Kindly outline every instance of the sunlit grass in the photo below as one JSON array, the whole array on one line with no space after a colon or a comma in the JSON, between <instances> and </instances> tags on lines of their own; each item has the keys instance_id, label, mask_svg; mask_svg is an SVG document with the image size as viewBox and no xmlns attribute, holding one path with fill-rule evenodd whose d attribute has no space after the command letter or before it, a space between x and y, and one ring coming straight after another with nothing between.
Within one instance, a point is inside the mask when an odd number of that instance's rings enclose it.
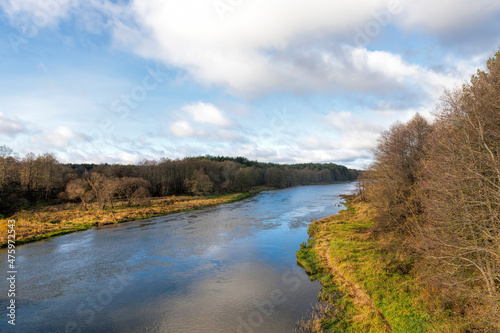
<instances>
[{"instance_id":1,"label":"sunlit grass","mask_svg":"<svg viewBox=\"0 0 500 333\"><path fill-rule=\"evenodd\" d=\"M338 318L333 318L331 329L325 329L327 325L323 325L321 330L312 329L314 322L328 321L328 318L318 319L317 313L311 316L307 325L307 319L298 324L299 329L308 325L311 332L400 332L411 333L448 331L453 332L453 323L446 322L447 318L435 318L431 314L422 298L423 290L415 276L405 268L407 263L396 258L395 254L380 250L379 241L371 233L373 223L367 206L361 203L351 204L339 214L315 222L310 225L309 231L311 238L308 243L303 245L297 255L298 260L313 277L322 280L323 292L335 295L329 299L331 306L339 308L346 317L340 327Z\"/></svg>"}]
</instances>

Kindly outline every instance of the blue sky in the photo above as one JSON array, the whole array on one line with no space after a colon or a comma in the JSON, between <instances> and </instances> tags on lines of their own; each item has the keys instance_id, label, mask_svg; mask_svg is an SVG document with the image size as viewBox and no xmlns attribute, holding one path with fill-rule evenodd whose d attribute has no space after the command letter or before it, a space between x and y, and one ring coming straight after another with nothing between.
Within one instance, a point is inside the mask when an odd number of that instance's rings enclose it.
<instances>
[{"instance_id":1,"label":"blue sky","mask_svg":"<svg viewBox=\"0 0 500 333\"><path fill-rule=\"evenodd\" d=\"M195 0L173 1L147 0L115 1L93 0L1 0L0 5L0 141L20 154L51 152L62 162L137 163L145 159L178 158L208 154L242 156L257 160L284 163L313 162L333 162L362 169L370 163L378 135L396 121L406 121L418 111L430 119L444 89L451 89L465 82L500 46L500 2L493 0L392 0L388 1L366 0L351 1L309 0L266 1L262 0Z\"/></svg>"}]
</instances>

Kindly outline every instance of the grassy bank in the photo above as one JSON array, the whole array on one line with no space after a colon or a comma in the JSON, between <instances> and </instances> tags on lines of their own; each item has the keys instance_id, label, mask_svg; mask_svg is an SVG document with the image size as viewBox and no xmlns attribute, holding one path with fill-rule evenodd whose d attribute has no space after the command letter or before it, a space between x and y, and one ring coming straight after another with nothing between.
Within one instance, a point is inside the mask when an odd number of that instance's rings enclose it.
<instances>
[{"instance_id":1,"label":"grassy bank","mask_svg":"<svg viewBox=\"0 0 500 333\"><path fill-rule=\"evenodd\" d=\"M72 204L49 206L28 210L23 210L8 218L0 220L0 246L5 248L7 240L7 226L8 220L16 220L16 244L23 244L64 234L88 229L97 226L107 225L159 216L237 201L254 195L265 189L259 189L249 192L207 197L174 196L159 198L152 198L139 205L129 207L124 202L115 204L113 208L99 209L95 207L90 207L86 210L80 205Z\"/></svg>"},{"instance_id":2,"label":"grassy bank","mask_svg":"<svg viewBox=\"0 0 500 333\"><path fill-rule=\"evenodd\" d=\"M432 311L427 295L429 291L420 284L410 269L411 264L400 260L380 246L380 240L373 236L372 231L373 223L369 209L365 203L346 203L347 209L338 214L312 223L309 229L310 238L297 253L298 262L306 269L313 279L319 279L323 286L320 298L323 302L311 315L299 323L297 331L303 332L463 332L455 318L446 314Z\"/></svg>"}]
</instances>

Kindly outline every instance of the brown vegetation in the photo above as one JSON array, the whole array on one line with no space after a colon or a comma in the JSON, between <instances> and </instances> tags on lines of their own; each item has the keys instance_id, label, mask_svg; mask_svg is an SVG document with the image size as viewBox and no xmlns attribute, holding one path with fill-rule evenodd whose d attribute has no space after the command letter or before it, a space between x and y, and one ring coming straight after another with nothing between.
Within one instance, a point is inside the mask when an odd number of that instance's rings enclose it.
<instances>
[{"instance_id":1,"label":"brown vegetation","mask_svg":"<svg viewBox=\"0 0 500 333\"><path fill-rule=\"evenodd\" d=\"M115 203L114 208L104 210L99 208L97 203L84 209L78 204L67 204L44 207L26 211L20 211L8 219L0 219L0 244L4 245L7 241L7 223L10 218L16 221L16 242L21 243L44 235L48 236L66 232L88 229L93 226L97 226L141 219L189 210L234 201L245 196L241 194L232 194L212 198L208 197L173 196L142 201L138 206L130 207L128 201Z\"/></svg>"},{"instance_id":2,"label":"brown vegetation","mask_svg":"<svg viewBox=\"0 0 500 333\"><path fill-rule=\"evenodd\" d=\"M90 203L94 203L101 209L114 205L118 201L126 201L130 206L147 197L155 198L173 195L217 195L249 191L255 187L262 186L280 188L298 185L328 183L353 180L357 179L358 171L334 164L306 164L282 165L252 161L241 157L234 158L209 156L179 160L162 159L158 161L145 161L138 165L126 165L60 164L51 153L39 156L29 154L21 158L6 146L0 146L0 215L9 216L22 209L28 209L40 205L80 202L84 208Z\"/></svg>"},{"instance_id":3,"label":"brown vegetation","mask_svg":"<svg viewBox=\"0 0 500 333\"><path fill-rule=\"evenodd\" d=\"M349 197L346 209L338 214L313 222L309 228L310 238L297 254L298 262L304 266L313 279L321 279L322 289L320 296L320 307L297 324L297 332L398 332L413 333L430 331L440 332L432 329L434 322L429 321L429 316L416 296L419 292L416 281L404 273L401 265L395 264L398 258L381 249L373 228L373 212L369 204L358 199L354 202Z\"/></svg>"},{"instance_id":4,"label":"brown vegetation","mask_svg":"<svg viewBox=\"0 0 500 333\"><path fill-rule=\"evenodd\" d=\"M478 71L467 84L454 91L446 92L437 112L435 121L431 124L418 115L406 124L397 124L383 134L375 151L375 161L363 182L363 197L375 208L377 215L375 230L385 242L385 250L394 252L404 261L413 263L411 272L423 282L435 300L435 310L443 312L449 311L451 316L459 317L464 324L460 331L500 331L500 51L488 61L486 71Z\"/></svg>"}]
</instances>

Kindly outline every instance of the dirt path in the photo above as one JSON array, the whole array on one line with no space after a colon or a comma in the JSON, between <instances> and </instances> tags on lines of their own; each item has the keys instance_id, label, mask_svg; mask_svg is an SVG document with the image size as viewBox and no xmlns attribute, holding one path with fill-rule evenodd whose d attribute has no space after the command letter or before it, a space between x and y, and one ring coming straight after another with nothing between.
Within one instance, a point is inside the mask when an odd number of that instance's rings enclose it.
<instances>
[{"instance_id":1,"label":"dirt path","mask_svg":"<svg viewBox=\"0 0 500 333\"><path fill-rule=\"evenodd\" d=\"M392 328L386 318L380 310L376 308L372 301L370 296L365 292L361 286L355 283L343 275L339 270L333 263L329 255L328 254L329 242L325 241L320 244L317 244L318 252L320 256L326 264L332 275L336 277L340 282L343 285L344 289L349 291L349 295L351 299L356 306L364 307L368 307L370 309L380 317L385 325L387 333L392 333Z\"/></svg>"}]
</instances>

